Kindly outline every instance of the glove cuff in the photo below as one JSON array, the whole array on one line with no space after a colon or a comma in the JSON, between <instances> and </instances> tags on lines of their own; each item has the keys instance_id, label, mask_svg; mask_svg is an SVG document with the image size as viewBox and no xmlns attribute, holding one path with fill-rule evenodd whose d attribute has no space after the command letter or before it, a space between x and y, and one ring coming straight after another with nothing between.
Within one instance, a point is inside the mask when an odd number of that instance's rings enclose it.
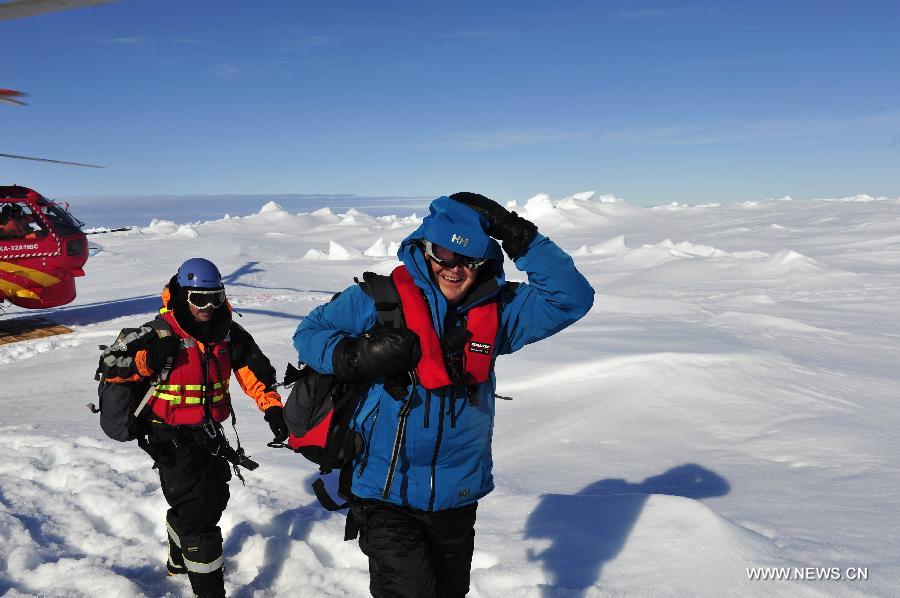
<instances>
[{"instance_id":1,"label":"glove cuff","mask_svg":"<svg viewBox=\"0 0 900 598\"><path fill-rule=\"evenodd\" d=\"M266 393L265 398L265 402L261 408L266 419L266 421L269 421L269 412L275 409L280 409L284 412L284 405L281 404L281 395L274 391Z\"/></svg>"}]
</instances>

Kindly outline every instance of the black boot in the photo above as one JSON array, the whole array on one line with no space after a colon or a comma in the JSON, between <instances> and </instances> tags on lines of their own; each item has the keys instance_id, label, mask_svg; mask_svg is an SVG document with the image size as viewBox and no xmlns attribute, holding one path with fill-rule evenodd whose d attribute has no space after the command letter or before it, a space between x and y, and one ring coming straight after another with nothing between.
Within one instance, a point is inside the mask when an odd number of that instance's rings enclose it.
<instances>
[{"instance_id":1,"label":"black boot","mask_svg":"<svg viewBox=\"0 0 900 598\"><path fill-rule=\"evenodd\" d=\"M193 592L197 598L225 598L223 567L210 573L202 574L189 571L188 574Z\"/></svg>"},{"instance_id":2,"label":"black boot","mask_svg":"<svg viewBox=\"0 0 900 598\"><path fill-rule=\"evenodd\" d=\"M168 536L168 555L166 567L169 575L187 574L187 569L185 565L183 555L180 547L176 545L171 536Z\"/></svg>"}]
</instances>

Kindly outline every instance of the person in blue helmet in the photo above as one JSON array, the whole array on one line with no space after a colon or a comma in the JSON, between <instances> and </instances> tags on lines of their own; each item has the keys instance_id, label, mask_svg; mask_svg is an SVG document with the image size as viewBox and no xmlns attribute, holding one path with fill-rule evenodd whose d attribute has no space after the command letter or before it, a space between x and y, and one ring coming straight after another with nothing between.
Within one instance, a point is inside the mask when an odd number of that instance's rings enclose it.
<instances>
[{"instance_id":1,"label":"person in blue helmet","mask_svg":"<svg viewBox=\"0 0 900 598\"><path fill-rule=\"evenodd\" d=\"M164 288L159 317L137 329L126 329L101 358L101 412L132 391L147 397L146 406L126 429L107 423L103 430L116 440L136 440L154 459L168 507L166 524L169 546L167 569L170 574L187 574L196 597L225 597L222 536L218 523L229 500L230 460L238 476L242 452L229 447L221 423L231 418L234 423L229 384L233 372L244 392L252 398L262 412L278 442L288 437L280 396L274 389L276 378L275 370L249 333L233 320L220 273L213 263L200 257L185 261Z\"/></svg>"},{"instance_id":2,"label":"person in blue helmet","mask_svg":"<svg viewBox=\"0 0 900 598\"><path fill-rule=\"evenodd\" d=\"M480 194L464 192L435 199L420 227L402 242L398 255L403 264L390 275L400 299L405 327L379 329L374 301L356 284L312 312L299 324L293 339L301 361L321 372L334 374L347 381L369 385L351 423L362 444L353 463L348 529L350 538L358 531L360 548L369 558L370 590L374 597L451 598L468 593L477 502L493 489L491 448L495 394L494 362L496 358L557 333L587 314L593 303L594 290L565 253L530 222ZM499 243L518 269L527 274L528 283L507 283L504 278L503 257Z\"/></svg>"}]
</instances>

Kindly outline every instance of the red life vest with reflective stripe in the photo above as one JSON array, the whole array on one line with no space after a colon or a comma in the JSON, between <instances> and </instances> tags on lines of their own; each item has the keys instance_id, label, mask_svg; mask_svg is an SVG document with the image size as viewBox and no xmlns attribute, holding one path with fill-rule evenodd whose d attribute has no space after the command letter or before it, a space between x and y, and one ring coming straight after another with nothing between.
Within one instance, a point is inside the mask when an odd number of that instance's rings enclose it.
<instances>
[{"instance_id":1,"label":"red life vest with reflective stripe","mask_svg":"<svg viewBox=\"0 0 900 598\"><path fill-rule=\"evenodd\" d=\"M427 389L432 390L449 386L453 383L445 365L443 351L432 321L431 312L424 298L421 290L416 285L405 266L397 266L391 275L401 300L403 315L407 327L418 335L423 355L416 370L420 383ZM498 307L496 298L467 311L466 327L471 335L464 348L465 384L475 384L487 381L493 366L496 338L499 324Z\"/></svg>"},{"instance_id":2,"label":"red life vest with reflective stripe","mask_svg":"<svg viewBox=\"0 0 900 598\"><path fill-rule=\"evenodd\" d=\"M171 311L163 311L162 317L170 327L173 333L181 342L181 346L172 364L169 376L152 390L152 411L156 417L170 425L197 425L203 422L205 415L204 399L209 402L211 415L218 423L229 417L231 410L228 386L232 371L229 337L213 346L206 365L206 376L204 376L204 353L209 350L182 329Z\"/></svg>"}]
</instances>

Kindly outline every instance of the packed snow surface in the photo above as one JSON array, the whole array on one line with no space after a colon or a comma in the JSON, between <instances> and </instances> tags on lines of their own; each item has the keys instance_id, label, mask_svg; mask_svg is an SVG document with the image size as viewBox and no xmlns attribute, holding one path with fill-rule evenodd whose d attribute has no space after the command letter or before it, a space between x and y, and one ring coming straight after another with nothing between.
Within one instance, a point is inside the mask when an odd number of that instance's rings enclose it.
<instances>
[{"instance_id":1,"label":"packed snow surface","mask_svg":"<svg viewBox=\"0 0 900 598\"><path fill-rule=\"evenodd\" d=\"M573 255L597 292L594 309L576 325L497 363L498 392L512 401L498 401L494 446L496 490L479 504L471 597L725 596L893 596L900 581L899 498L900 411L896 406L900 368L900 200L860 196L839 200L793 201L787 198L734 205L636 207L610 196L581 193L558 200L542 194L512 206ZM366 270L387 273L396 265L396 245L421 222L414 216L375 216L353 209L292 213L273 201L253 215L202 222L134 219L133 230L96 236L76 302L47 314L74 329L74 334L0 346L0 595L177 596L188 594L187 579L165 576L164 501L150 459L135 446L106 439L85 403L96 399L97 345L110 342L119 329L153 318L162 286L185 258L205 255L220 265L235 310L280 372L296 358L290 339L298 321ZM367 561L354 542L342 542L344 517L319 508L310 488L316 466L287 451L266 448L270 433L259 412L238 390L234 397L242 443L262 467L231 484L231 501L222 521L230 596L367 596ZM751 567L787 567L788 581L753 581ZM525 279L507 262L508 278Z\"/></svg>"}]
</instances>

